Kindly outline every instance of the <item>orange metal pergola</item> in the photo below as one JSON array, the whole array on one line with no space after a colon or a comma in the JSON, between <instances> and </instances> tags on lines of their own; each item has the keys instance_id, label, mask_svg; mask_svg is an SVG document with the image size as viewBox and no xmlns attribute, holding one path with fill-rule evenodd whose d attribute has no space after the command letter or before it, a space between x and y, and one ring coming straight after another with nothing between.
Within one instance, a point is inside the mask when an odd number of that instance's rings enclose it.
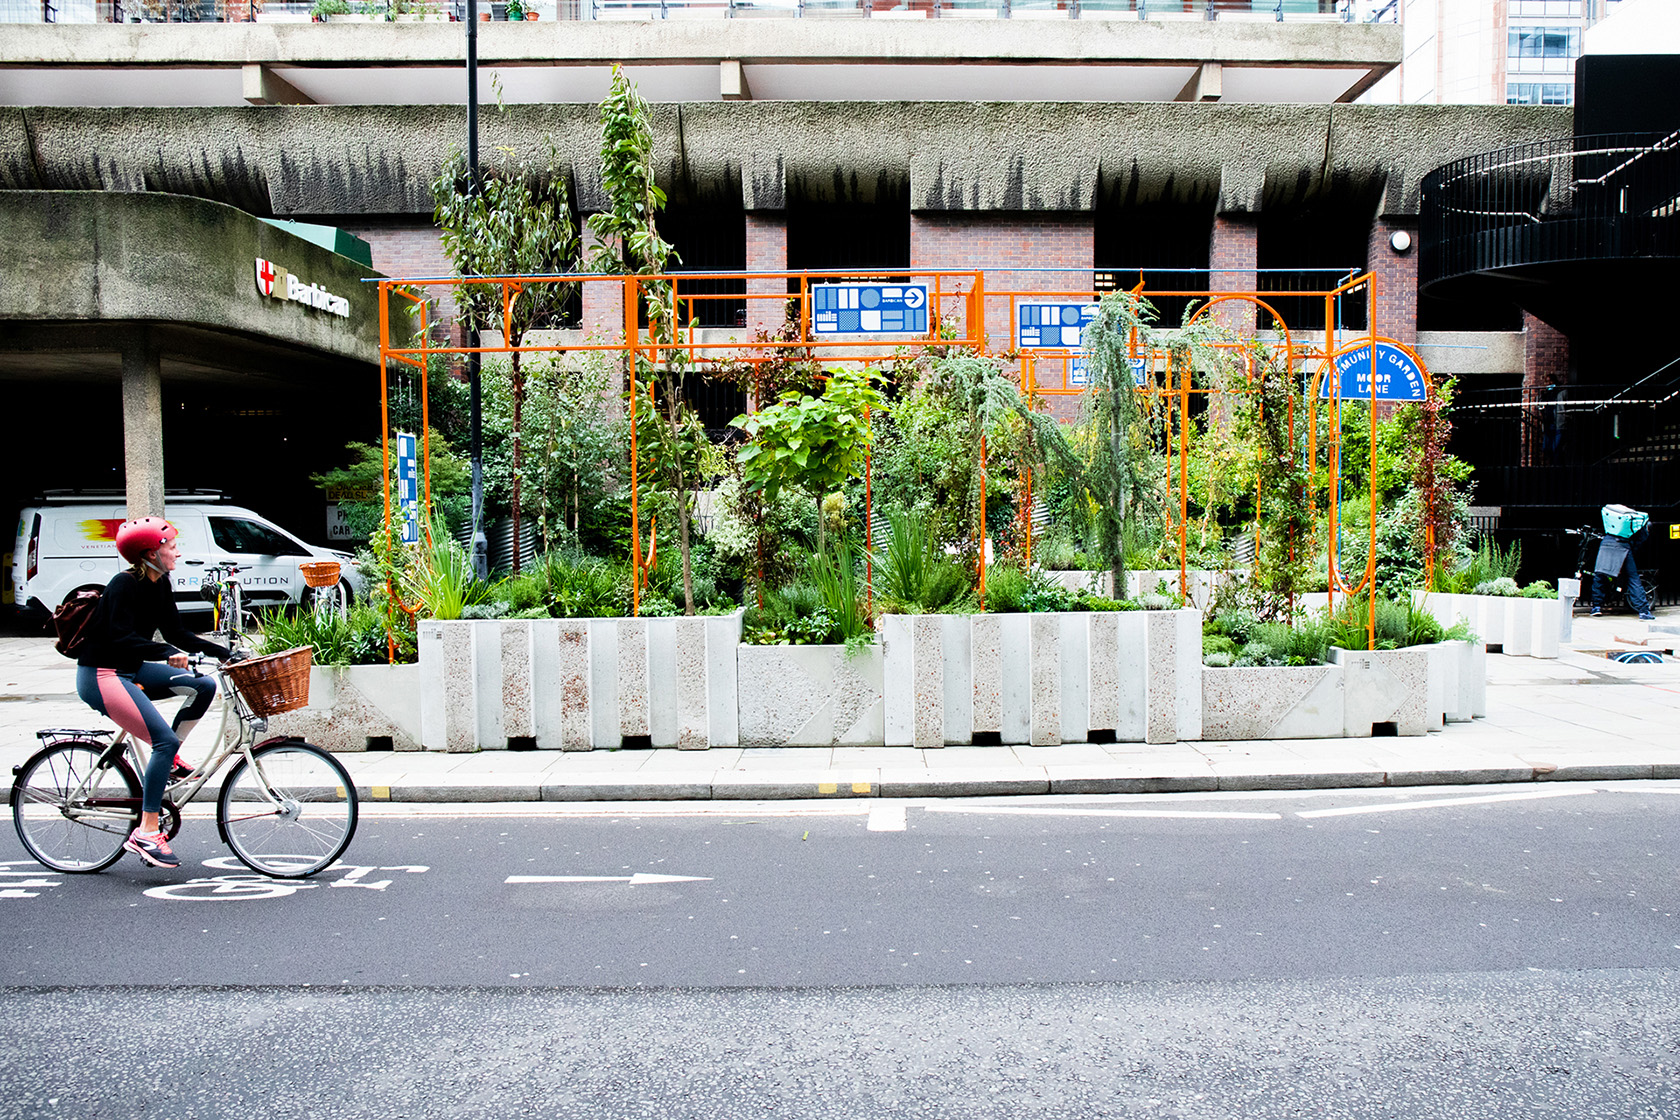
<instances>
[{"instance_id":1,"label":"orange metal pergola","mask_svg":"<svg viewBox=\"0 0 1680 1120\"><path fill-rule=\"evenodd\" d=\"M1027 400L1082 394L1088 387L1070 382L1071 351L1018 352L1013 345L994 347L986 329L988 311L1005 313L1012 332L1020 302L1049 300L1096 301L1103 294L1092 290L990 290L983 270L873 270L868 271L679 273L656 276L580 274L380 280L380 351L387 526L390 522L388 373L394 363L420 371L424 442L427 365L434 356L603 352L621 354L627 363L678 360L701 367L709 363L759 364L779 360L791 350L814 354L830 364L876 366L946 347L997 357L1014 367ZM1307 399L1306 455L1317 464L1319 386L1336 358L1351 347L1337 342L1336 300L1364 295L1367 323L1375 324L1375 279L1365 272L1329 289L1280 291L1132 290L1139 295L1203 299L1194 320L1225 304L1244 303L1265 310L1277 324L1276 339L1232 338L1217 344L1245 355L1244 392L1252 392L1253 357L1268 350L1291 378L1313 367ZM813 288L835 282L925 286L928 298L928 331L913 336L865 335L834 337L814 329ZM605 303L610 314L597 317L588 340L512 345L513 305L520 290L538 283L572 283L584 288L586 310ZM1136 337L1130 340L1134 358L1145 359L1146 381L1137 391L1160 399L1177 413L1180 591L1187 596L1188 432L1191 394L1222 391L1194 384L1193 370L1161 348L1144 354ZM504 327L497 344L472 347L433 341L428 300L467 286L499 288ZM1374 586L1376 485L1374 465L1376 408L1371 409L1373 468L1370 472L1371 536L1364 573L1350 586L1336 565L1339 401L1332 388L1324 449L1330 474L1329 542L1331 594L1355 595ZM753 306L774 300L776 313L756 319L781 323L783 306L791 309L798 328L792 338L743 339L730 330L696 328L697 308L715 300L747 305L749 323ZM1322 346L1298 342L1269 300L1285 297L1323 299L1326 324ZM633 612L649 567L643 551L637 481L639 392L630 392L628 408L631 440ZM396 344L389 312L390 295L409 301L414 311L415 343ZM651 297L662 302L665 314L646 318L679 325L666 338L656 338L640 310ZM982 444L979 583L983 603L985 580L985 450ZM423 442L424 495L430 503L429 443ZM744 284L745 292L706 291L721 280ZM1374 329L1365 331L1353 348L1377 345ZM868 461L866 457L866 534L871 520ZM1433 535L1426 541L1426 566L1433 568ZM392 586L393 601L412 613L413 609ZM1374 640L1374 595L1366 625ZM1060 378L1040 375L1060 362ZM1032 548L1030 514L1026 532L1027 556ZM1295 416L1288 425L1294 445Z\"/></svg>"}]
</instances>

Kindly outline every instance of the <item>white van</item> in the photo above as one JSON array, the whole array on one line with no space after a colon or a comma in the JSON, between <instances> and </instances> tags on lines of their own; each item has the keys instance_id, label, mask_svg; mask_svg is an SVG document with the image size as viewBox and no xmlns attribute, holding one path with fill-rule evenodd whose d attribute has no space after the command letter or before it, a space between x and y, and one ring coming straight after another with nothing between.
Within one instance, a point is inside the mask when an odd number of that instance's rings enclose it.
<instances>
[{"instance_id":1,"label":"white van","mask_svg":"<svg viewBox=\"0 0 1680 1120\"><path fill-rule=\"evenodd\" d=\"M177 608L183 612L212 609L199 593L203 570L213 564L235 564L245 601L252 606L298 604L306 587L297 566L302 562L332 560L341 563L341 584L351 599L363 594L363 581L348 553L307 544L248 509L222 502L215 491L169 492L165 516L179 531L180 561L172 575ZM103 586L125 565L115 550L115 532L126 518L126 498L121 492L47 491L40 503L21 510L13 558L12 577L15 604L20 611L51 611L78 589Z\"/></svg>"}]
</instances>

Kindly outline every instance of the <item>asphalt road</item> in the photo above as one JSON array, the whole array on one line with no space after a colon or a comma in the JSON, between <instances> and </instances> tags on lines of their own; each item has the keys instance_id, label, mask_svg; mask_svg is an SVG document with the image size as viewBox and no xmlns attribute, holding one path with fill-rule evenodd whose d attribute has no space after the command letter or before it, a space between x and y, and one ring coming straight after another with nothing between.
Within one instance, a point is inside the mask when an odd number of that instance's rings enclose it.
<instances>
[{"instance_id":1,"label":"asphalt road","mask_svg":"<svg viewBox=\"0 0 1680 1120\"><path fill-rule=\"evenodd\" d=\"M165 874L126 860L99 877L44 874L8 835L0 847L0 1116L227 1116L278 1105L302 1116L1108 1116L1680 1117L1680 926L1674 838L1680 831L1680 784L1567 785L1196 797L995 799L965 802L431 811L369 810L343 867L295 890L249 876L219 846L209 820L191 820L177 847L189 866Z\"/></svg>"}]
</instances>

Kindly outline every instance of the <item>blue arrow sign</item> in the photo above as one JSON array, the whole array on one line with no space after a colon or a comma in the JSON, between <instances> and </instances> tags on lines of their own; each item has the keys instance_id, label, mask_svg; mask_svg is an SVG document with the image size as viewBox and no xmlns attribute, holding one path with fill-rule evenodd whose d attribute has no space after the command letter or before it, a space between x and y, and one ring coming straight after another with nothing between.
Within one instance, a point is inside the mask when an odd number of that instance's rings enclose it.
<instances>
[{"instance_id":1,"label":"blue arrow sign","mask_svg":"<svg viewBox=\"0 0 1680 1120\"><path fill-rule=\"evenodd\" d=\"M811 288L813 333L819 336L846 334L927 334L929 322L928 288L922 285L847 284L816 284Z\"/></svg>"},{"instance_id":2,"label":"blue arrow sign","mask_svg":"<svg viewBox=\"0 0 1680 1120\"><path fill-rule=\"evenodd\" d=\"M1083 354L1072 356L1069 360L1069 369L1068 384L1074 386L1085 386L1090 383L1087 359ZM1128 360L1131 367L1135 387L1140 389L1145 387L1147 382L1146 358L1132 358Z\"/></svg>"},{"instance_id":3,"label":"blue arrow sign","mask_svg":"<svg viewBox=\"0 0 1680 1120\"><path fill-rule=\"evenodd\" d=\"M1391 343L1379 341L1375 343L1376 361L1376 399L1386 401L1421 401L1427 398L1427 382L1423 371L1415 360L1402 349ZM1337 355L1334 360L1335 379L1342 400L1372 399L1372 347L1367 344L1351 348ZM1328 376L1322 380L1320 395L1325 400L1332 396L1332 378Z\"/></svg>"}]
</instances>

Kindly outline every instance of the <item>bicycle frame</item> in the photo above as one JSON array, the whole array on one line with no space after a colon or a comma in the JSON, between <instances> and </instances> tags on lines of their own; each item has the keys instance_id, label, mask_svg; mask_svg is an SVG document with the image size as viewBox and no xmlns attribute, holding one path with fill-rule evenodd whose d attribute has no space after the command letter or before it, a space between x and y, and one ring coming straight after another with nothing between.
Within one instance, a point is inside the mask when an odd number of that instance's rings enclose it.
<instances>
[{"instance_id":1,"label":"bicycle frame","mask_svg":"<svg viewBox=\"0 0 1680 1120\"><path fill-rule=\"evenodd\" d=\"M178 811L193 800L234 755L242 755L260 782L264 793L277 808L284 801L272 787L255 758L255 750L271 742L282 741L280 736L258 742L257 735L267 727L267 718L253 714L235 684L218 664L215 671L222 698L222 712L216 735L216 746L207 759L196 767L190 775L170 783L165 789L165 802ZM89 787L97 775L125 753L137 774L143 777L149 757L142 757L139 743L123 729L102 752L96 764L67 800L65 815L77 820L104 815L105 805L83 807L90 799ZM233 735L229 736L230 720L238 720ZM108 731L98 730L95 735L110 735Z\"/></svg>"}]
</instances>

